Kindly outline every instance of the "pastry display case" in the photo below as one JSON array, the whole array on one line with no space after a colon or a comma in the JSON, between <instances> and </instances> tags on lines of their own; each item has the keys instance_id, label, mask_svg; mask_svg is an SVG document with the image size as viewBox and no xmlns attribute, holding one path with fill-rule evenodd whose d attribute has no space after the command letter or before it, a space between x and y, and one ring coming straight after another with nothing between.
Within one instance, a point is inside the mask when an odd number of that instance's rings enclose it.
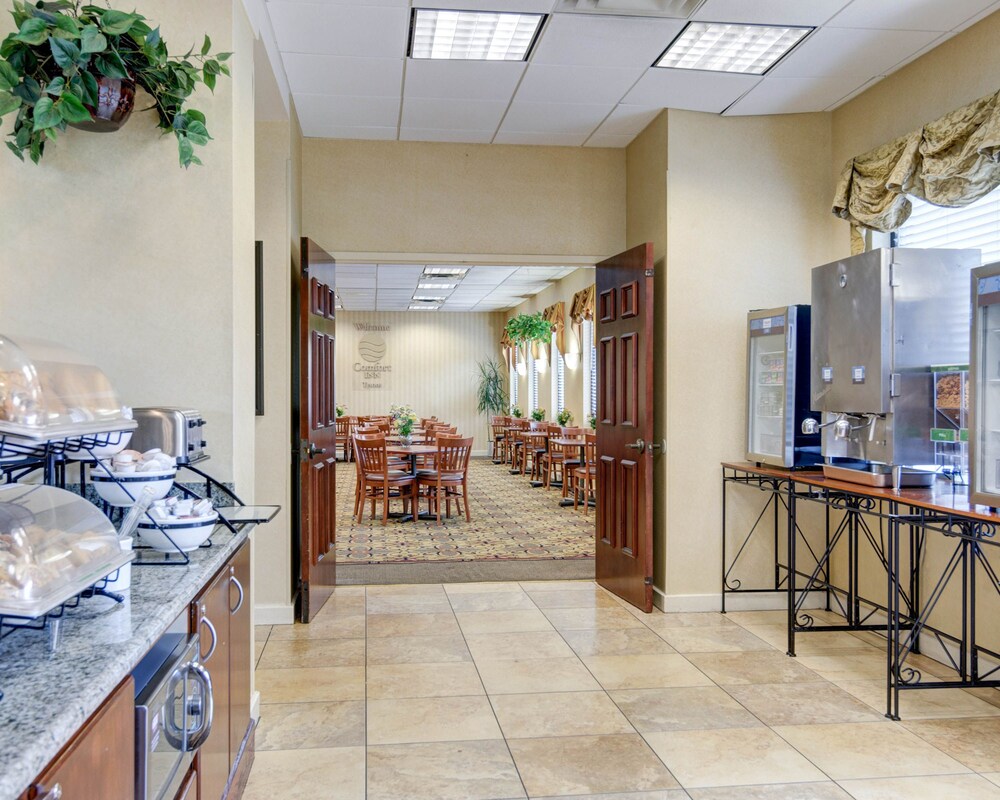
<instances>
[{"instance_id":1,"label":"pastry display case","mask_svg":"<svg viewBox=\"0 0 1000 800\"><path fill-rule=\"evenodd\" d=\"M970 498L974 503L995 507L1000 506L1000 262L972 270L972 303L973 311L970 374L970 432Z\"/></svg>"}]
</instances>

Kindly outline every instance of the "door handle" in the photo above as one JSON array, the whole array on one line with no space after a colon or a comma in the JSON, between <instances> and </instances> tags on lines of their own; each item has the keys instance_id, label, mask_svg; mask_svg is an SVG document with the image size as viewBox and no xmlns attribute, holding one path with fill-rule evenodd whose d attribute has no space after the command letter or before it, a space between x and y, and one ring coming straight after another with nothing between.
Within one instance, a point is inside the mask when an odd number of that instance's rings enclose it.
<instances>
[{"instance_id":1,"label":"door handle","mask_svg":"<svg viewBox=\"0 0 1000 800\"><path fill-rule=\"evenodd\" d=\"M206 615L207 610L204 604L201 609L201 613L202 617L199 624L208 628L212 635L212 644L207 654L201 656L201 661L208 661L216 651L218 640L217 632L213 624Z\"/></svg>"},{"instance_id":2,"label":"door handle","mask_svg":"<svg viewBox=\"0 0 1000 800\"><path fill-rule=\"evenodd\" d=\"M324 448L317 447L314 443L310 443L307 452L308 456L312 458L318 455L326 454L326 449Z\"/></svg>"},{"instance_id":3,"label":"door handle","mask_svg":"<svg viewBox=\"0 0 1000 800\"><path fill-rule=\"evenodd\" d=\"M240 594L235 608L230 608L231 615L235 615L242 607L244 603L245 597L244 589L241 583L235 575L230 575L230 584L235 586Z\"/></svg>"},{"instance_id":4,"label":"door handle","mask_svg":"<svg viewBox=\"0 0 1000 800\"><path fill-rule=\"evenodd\" d=\"M211 731L214 718L214 704L213 689L210 674L200 663L188 663L185 667L187 674L194 682L200 685L201 703L199 724L192 730L186 730L187 736L187 752L195 752L207 738ZM183 702L188 703L188 697Z\"/></svg>"},{"instance_id":5,"label":"door handle","mask_svg":"<svg viewBox=\"0 0 1000 800\"><path fill-rule=\"evenodd\" d=\"M646 446L645 442L640 438L633 443L626 444L626 448L637 450L640 454L645 451Z\"/></svg>"}]
</instances>

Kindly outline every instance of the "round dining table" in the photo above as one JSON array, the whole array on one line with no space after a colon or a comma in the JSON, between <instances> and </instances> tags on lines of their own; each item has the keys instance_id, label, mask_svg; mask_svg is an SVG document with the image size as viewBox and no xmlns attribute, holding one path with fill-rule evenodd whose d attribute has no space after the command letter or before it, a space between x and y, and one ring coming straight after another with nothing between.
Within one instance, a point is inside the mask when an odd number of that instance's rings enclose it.
<instances>
[{"instance_id":1,"label":"round dining table","mask_svg":"<svg viewBox=\"0 0 1000 800\"><path fill-rule=\"evenodd\" d=\"M438 447L430 445L395 445L387 444L386 449L387 455L399 456L407 459L411 475L416 476L416 462L417 456L434 454L438 453ZM436 519L436 515L429 513L405 514L396 518L401 522L415 521L419 519Z\"/></svg>"},{"instance_id":2,"label":"round dining table","mask_svg":"<svg viewBox=\"0 0 1000 800\"><path fill-rule=\"evenodd\" d=\"M586 439L582 438L555 438L549 439L550 444L555 444L564 448L579 447L579 460L581 464L585 463L585 451ZM560 502L561 506L565 507L574 505L572 499L568 498L563 498ZM562 485L562 483L553 481L552 485ZM564 481L565 479L565 467L564 469Z\"/></svg>"}]
</instances>

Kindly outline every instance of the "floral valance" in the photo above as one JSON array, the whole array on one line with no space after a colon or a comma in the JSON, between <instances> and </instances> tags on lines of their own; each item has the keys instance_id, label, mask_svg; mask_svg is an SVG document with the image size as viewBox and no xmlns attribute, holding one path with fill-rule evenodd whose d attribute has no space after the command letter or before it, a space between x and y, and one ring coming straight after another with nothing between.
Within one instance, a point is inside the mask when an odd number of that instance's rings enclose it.
<instances>
[{"instance_id":1,"label":"floral valance","mask_svg":"<svg viewBox=\"0 0 1000 800\"><path fill-rule=\"evenodd\" d=\"M584 320L588 319L592 320L594 317L596 301L596 286L592 285L574 294L571 306L570 314L570 318L573 324L581 325Z\"/></svg>"},{"instance_id":2,"label":"floral valance","mask_svg":"<svg viewBox=\"0 0 1000 800\"><path fill-rule=\"evenodd\" d=\"M542 313L544 319L552 324L553 329L556 339L556 345L561 353L565 353L564 337L565 323L565 306L564 302L560 301L544 309Z\"/></svg>"},{"instance_id":3,"label":"floral valance","mask_svg":"<svg viewBox=\"0 0 1000 800\"><path fill-rule=\"evenodd\" d=\"M909 217L912 207L907 195L918 197L936 205L955 208L969 205L1000 186L1000 91L956 110L914 132L898 138L870 152L851 159L845 166L839 178L833 209L834 214L848 221L855 227L887 232L898 229ZM862 240L855 230L851 246L856 249Z\"/></svg>"}]
</instances>

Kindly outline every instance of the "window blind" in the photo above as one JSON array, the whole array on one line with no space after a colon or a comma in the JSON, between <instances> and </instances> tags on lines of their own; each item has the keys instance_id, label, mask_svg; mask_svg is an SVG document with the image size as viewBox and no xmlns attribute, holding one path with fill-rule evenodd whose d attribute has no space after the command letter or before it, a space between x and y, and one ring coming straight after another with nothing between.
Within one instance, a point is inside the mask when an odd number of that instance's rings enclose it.
<instances>
[{"instance_id":1,"label":"window blind","mask_svg":"<svg viewBox=\"0 0 1000 800\"><path fill-rule=\"evenodd\" d=\"M519 383L517 369L518 352L516 346L512 352L510 372L510 390L509 394L510 405L515 407L518 403L518 393Z\"/></svg>"},{"instance_id":2,"label":"window blind","mask_svg":"<svg viewBox=\"0 0 1000 800\"><path fill-rule=\"evenodd\" d=\"M529 413L538 408L538 373L537 364L533 355L529 350L528 359L528 409Z\"/></svg>"},{"instance_id":3,"label":"window blind","mask_svg":"<svg viewBox=\"0 0 1000 800\"><path fill-rule=\"evenodd\" d=\"M597 413L597 398L598 388L597 365L597 354L595 338L595 327L592 322L590 325L589 348L590 373L589 378L590 389L589 398L589 414L596 417Z\"/></svg>"},{"instance_id":4,"label":"window blind","mask_svg":"<svg viewBox=\"0 0 1000 800\"><path fill-rule=\"evenodd\" d=\"M996 190L975 203L964 208L953 209L940 207L912 197L913 210L909 219L897 232L894 243L901 247L938 248L976 248L982 250L982 263L986 264L1000 261L1000 190Z\"/></svg>"}]
</instances>

